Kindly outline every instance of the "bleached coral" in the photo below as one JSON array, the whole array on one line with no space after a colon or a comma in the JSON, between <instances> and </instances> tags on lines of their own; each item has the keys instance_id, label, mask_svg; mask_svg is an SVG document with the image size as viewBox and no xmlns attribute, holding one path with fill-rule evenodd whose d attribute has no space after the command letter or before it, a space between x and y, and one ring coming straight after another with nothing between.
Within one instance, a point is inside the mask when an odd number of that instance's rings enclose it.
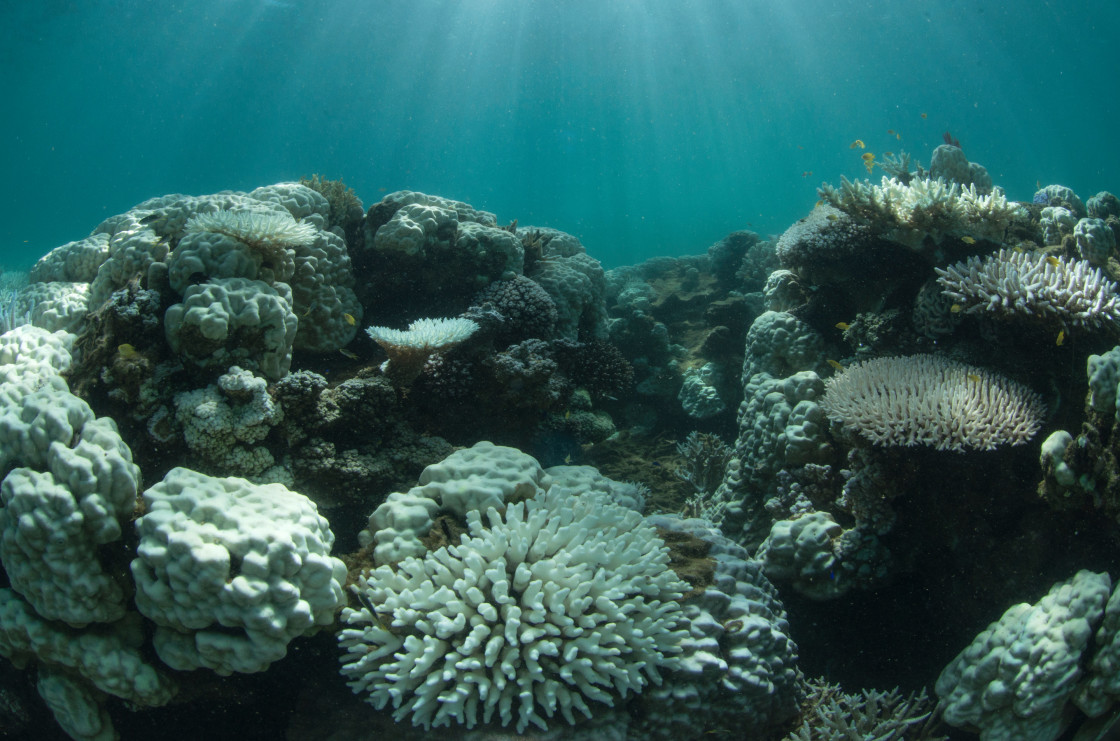
<instances>
[{"instance_id":1,"label":"bleached coral","mask_svg":"<svg viewBox=\"0 0 1120 741\"><path fill-rule=\"evenodd\" d=\"M408 385L413 380L429 357L434 353L447 350L469 339L480 327L475 321L463 318L423 318L412 322L406 330L377 326L367 328L367 334L385 350L389 357L386 372L402 385Z\"/></svg>"},{"instance_id":2,"label":"bleached coral","mask_svg":"<svg viewBox=\"0 0 1120 741\"><path fill-rule=\"evenodd\" d=\"M356 693L369 693L369 702L380 709L392 703L395 718L425 727L488 722L496 715L503 727L514 723L519 734L532 724L546 730L548 720L559 713L570 725L592 713L589 701L613 706L615 699L661 682L660 670L675 667L684 615L676 601L689 589L668 566L668 548L640 515L595 495L575 496L560 490L505 507L504 517L491 507L485 515L475 510L467 513L468 533L455 545L402 561L396 568L380 566L360 579L357 591L364 606L342 612L348 626L338 637L346 652L342 671Z\"/></svg>"},{"instance_id":3,"label":"bleached coral","mask_svg":"<svg viewBox=\"0 0 1120 741\"><path fill-rule=\"evenodd\" d=\"M137 609L159 626L154 638L155 651L167 665L183 671L205 667L221 674L259 672L284 656L290 640L332 622L336 610L344 601L345 565L329 555L335 537L311 500L279 484L255 485L240 478L215 478L177 467L143 494L148 512L135 523L140 539L131 569L136 585Z\"/></svg>"},{"instance_id":4,"label":"bleached coral","mask_svg":"<svg viewBox=\"0 0 1120 741\"><path fill-rule=\"evenodd\" d=\"M915 355L900 357L883 357L857 363L828 380L821 404L829 418L876 445L889 446L929 446L939 450L993 449L1004 444L1019 445L1031 439L1039 428L1045 407L1038 395L1025 387L985 369L948 360L936 355Z\"/></svg>"},{"instance_id":5,"label":"bleached coral","mask_svg":"<svg viewBox=\"0 0 1120 741\"><path fill-rule=\"evenodd\" d=\"M878 186L866 181L853 182L842 177L842 184L839 189L825 183L819 190L822 199L849 215L859 223L868 224L874 233L916 250L923 248L928 238L936 245L948 238L965 236L999 242L1019 210L1018 206L1007 200L1000 189L995 189L988 195L981 195L974 185L963 187L957 183L947 183L942 179L912 179L907 185L896 179L884 177Z\"/></svg>"},{"instance_id":6,"label":"bleached coral","mask_svg":"<svg viewBox=\"0 0 1120 741\"><path fill-rule=\"evenodd\" d=\"M992 312L1005 317L1056 319L1066 326L1089 328L1115 326L1120 319L1120 303L1115 284L1105 279L1100 269L1084 261L1001 249L997 254L973 258L946 268L935 268L944 294L957 300L965 313Z\"/></svg>"},{"instance_id":7,"label":"bleached coral","mask_svg":"<svg viewBox=\"0 0 1120 741\"><path fill-rule=\"evenodd\" d=\"M272 251L308 244L315 238L317 230L312 224L296 220L289 214L277 211L247 210L227 210L223 209L208 213L198 213L188 219L185 226L185 233L204 232L219 233L264 251Z\"/></svg>"},{"instance_id":8,"label":"bleached coral","mask_svg":"<svg viewBox=\"0 0 1120 741\"><path fill-rule=\"evenodd\" d=\"M1077 692L1079 681L1085 672L1083 655L1090 647L1094 627L1103 614L1111 585L1110 576L1083 570L1064 582L1057 583L1036 605L1021 603L1010 607L998 621L992 623L942 671L935 686L945 721L954 726L978 729L982 740L1011 739L1056 739L1063 729L1068 700Z\"/></svg>"}]
</instances>

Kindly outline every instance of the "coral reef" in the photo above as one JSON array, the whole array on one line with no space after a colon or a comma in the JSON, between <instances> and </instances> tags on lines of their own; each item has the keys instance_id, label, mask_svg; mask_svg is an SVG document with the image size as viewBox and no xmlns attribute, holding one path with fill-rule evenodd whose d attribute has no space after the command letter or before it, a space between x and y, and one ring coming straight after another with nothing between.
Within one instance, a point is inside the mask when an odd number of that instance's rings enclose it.
<instances>
[{"instance_id":1,"label":"coral reef","mask_svg":"<svg viewBox=\"0 0 1120 741\"><path fill-rule=\"evenodd\" d=\"M660 257L606 271L572 233L511 223L459 201L411 191L391 193L367 210L344 184L319 178L201 196L169 195L145 201L42 257L29 276L0 275L0 653L15 665L0 672L0 731L56 724L73 738L147 737L174 725L184 734L308 738L631 738L942 738L925 693L935 685L946 721L987 738L1089 734L1119 712L1120 598L1115 588L1120 511L1116 425L1120 379L1116 287L1120 201L1104 191L1084 202L1069 188L1048 185L1031 204L1015 204L952 142L934 151L929 173L905 155L881 157L885 180L822 187L822 202L777 238L736 230L695 256Z\"/></svg>"}]
</instances>

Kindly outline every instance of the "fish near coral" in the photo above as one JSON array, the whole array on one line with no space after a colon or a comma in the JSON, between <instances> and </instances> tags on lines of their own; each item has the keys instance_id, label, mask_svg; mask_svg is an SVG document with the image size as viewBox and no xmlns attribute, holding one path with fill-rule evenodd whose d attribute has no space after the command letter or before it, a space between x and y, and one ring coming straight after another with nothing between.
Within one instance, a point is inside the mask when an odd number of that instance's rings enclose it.
<instances>
[{"instance_id":1,"label":"fish near coral","mask_svg":"<svg viewBox=\"0 0 1120 741\"><path fill-rule=\"evenodd\" d=\"M869 152L862 155L861 158L869 174L872 173L873 168L875 165L874 161L875 159L875 155Z\"/></svg>"}]
</instances>

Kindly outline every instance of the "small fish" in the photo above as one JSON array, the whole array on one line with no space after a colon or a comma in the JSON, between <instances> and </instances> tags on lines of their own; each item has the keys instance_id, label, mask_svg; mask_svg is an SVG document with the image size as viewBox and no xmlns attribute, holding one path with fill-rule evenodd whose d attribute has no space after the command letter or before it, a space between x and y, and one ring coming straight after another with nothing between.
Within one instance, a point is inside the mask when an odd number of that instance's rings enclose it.
<instances>
[{"instance_id":1,"label":"small fish","mask_svg":"<svg viewBox=\"0 0 1120 741\"><path fill-rule=\"evenodd\" d=\"M803 177L807 177L813 175L813 171L803 171L802 176Z\"/></svg>"},{"instance_id":2,"label":"small fish","mask_svg":"<svg viewBox=\"0 0 1120 741\"><path fill-rule=\"evenodd\" d=\"M825 205L825 203L824 199L820 199L815 203L815 207L819 207Z\"/></svg>"},{"instance_id":3,"label":"small fish","mask_svg":"<svg viewBox=\"0 0 1120 741\"><path fill-rule=\"evenodd\" d=\"M137 357L139 353L133 345L128 343L122 343L117 348L119 356L126 360Z\"/></svg>"},{"instance_id":4,"label":"small fish","mask_svg":"<svg viewBox=\"0 0 1120 741\"><path fill-rule=\"evenodd\" d=\"M883 153L885 157L889 157L894 156L894 153L890 151L886 151Z\"/></svg>"},{"instance_id":5,"label":"small fish","mask_svg":"<svg viewBox=\"0 0 1120 741\"><path fill-rule=\"evenodd\" d=\"M343 313L342 315L347 324L351 326L356 326L356 321L355 317L348 313Z\"/></svg>"},{"instance_id":6,"label":"small fish","mask_svg":"<svg viewBox=\"0 0 1120 741\"><path fill-rule=\"evenodd\" d=\"M827 214L827 219L831 221L835 221L839 219L839 216L835 214Z\"/></svg>"},{"instance_id":7,"label":"small fish","mask_svg":"<svg viewBox=\"0 0 1120 741\"><path fill-rule=\"evenodd\" d=\"M970 245L976 244L976 240L970 236L965 236L960 240L964 243Z\"/></svg>"},{"instance_id":8,"label":"small fish","mask_svg":"<svg viewBox=\"0 0 1120 741\"><path fill-rule=\"evenodd\" d=\"M901 141L901 135L896 133L895 135L896 139L896 140Z\"/></svg>"},{"instance_id":9,"label":"small fish","mask_svg":"<svg viewBox=\"0 0 1120 741\"><path fill-rule=\"evenodd\" d=\"M311 312L313 307L312 306L308 306L307 310L301 315L301 319L302 318L308 317Z\"/></svg>"},{"instance_id":10,"label":"small fish","mask_svg":"<svg viewBox=\"0 0 1120 741\"><path fill-rule=\"evenodd\" d=\"M963 310L960 304L954 303L950 308L950 312L956 314L954 313L959 313Z\"/></svg>"},{"instance_id":11,"label":"small fish","mask_svg":"<svg viewBox=\"0 0 1120 741\"><path fill-rule=\"evenodd\" d=\"M572 454L567 454L564 459L565 466L566 465L570 465L572 460L571 455Z\"/></svg>"},{"instance_id":12,"label":"small fish","mask_svg":"<svg viewBox=\"0 0 1120 741\"><path fill-rule=\"evenodd\" d=\"M358 360L358 355L351 351L344 348L340 348L340 353L346 357L352 360Z\"/></svg>"},{"instance_id":13,"label":"small fish","mask_svg":"<svg viewBox=\"0 0 1120 741\"><path fill-rule=\"evenodd\" d=\"M928 117L927 113L923 112L919 116L923 119L927 119Z\"/></svg>"},{"instance_id":14,"label":"small fish","mask_svg":"<svg viewBox=\"0 0 1120 741\"><path fill-rule=\"evenodd\" d=\"M874 166L875 155L871 153L864 153L861 157L869 175L872 171Z\"/></svg>"},{"instance_id":15,"label":"small fish","mask_svg":"<svg viewBox=\"0 0 1120 741\"><path fill-rule=\"evenodd\" d=\"M1022 247L1020 245L1016 245L1013 247L1013 251L1018 253L1022 253L1024 251Z\"/></svg>"},{"instance_id":16,"label":"small fish","mask_svg":"<svg viewBox=\"0 0 1120 741\"><path fill-rule=\"evenodd\" d=\"M1059 259L1053 256L1046 256L1046 262L1050 265L1054 267L1059 267L1060 263Z\"/></svg>"},{"instance_id":17,"label":"small fish","mask_svg":"<svg viewBox=\"0 0 1120 741\"><path fill-rule=\"evenodd\" d=\"M571 415L571 411L570 410L566 410L564 416L565 419L569 419Z\"/></svg>"},{"instance_id":18,"label":"small fish","mask_svg":"<svg viewBox=\"0 0 1120 741\"><path fill-rule=\"evenodd\" d=\"M842 331L848 330L851 326L847 323L842 321L837 323L833 326L838 329Z\"/></svg>"},{"instance_id":19,"label":"small fish","mask_svg":"<svg viewBox=\"0 0 1120 741\"><path fill-rule=\"evenodd\" d=\"M1056 346L1063 346L1065 339L1065 334L1064 330L1060 330L1058 334L1056 340Z\"/></svg>"},{"instance_id":20,"label":"small fish","mask_svg":"<svg viewBox=\"0 0 1120 741\"><path fill-rule=\"evenodd\" d=\"M887 132L888 135L895 135L895 133L893 129L888 129Z\"/></svg>"},{"instance_id":21,"label":"small fish","mask_svg":"<svg viewBox=\"0 0 1120 741\"><path fill-rule=\"evenodd\" d=\"M850 144L849 149L856 149L854 148L865 149L865 143L860 139L856 139Z\"/></svg>"},{"instance_id":22,"label":"small fish","mask_svg":"<svg viewBox=\"0 0 1120 741\"><path fill-rule=\"evenodd\" d=\"M844 366L840 363L832 359L827 359L827 363L834 369L838 371L844 371Z\"/></svg>"},{"instance_id":23,"label":"small fish","mask_svg":"<svg viewBox=\"0 0 1120 741\"><path fill-rule=\"evenodd\" d=\"M1039 180L1036 180L1036 190L1041 189L1041 184Z\"/></svg>"},{"instance_id":24,"label":"small fish","mask_svg":"<svg viewBox=\"0 0 1120 741\"><path fill-rule=\"evenodd\" d=\"M865 162L874 160L876 156L872 153L868 152L861 155L861 157Z\"/></svg>"},{"instance_id":25,"label":"small fish","mask_svg":"<svg viewBox=\"0 0 1120 741\"><path fill-rule=\"evenodd\" d=\"M967 374L968 380L975 383L979 383L981 381L981 377L978 374L972 373Z\"/></svg>"}]
</instances>

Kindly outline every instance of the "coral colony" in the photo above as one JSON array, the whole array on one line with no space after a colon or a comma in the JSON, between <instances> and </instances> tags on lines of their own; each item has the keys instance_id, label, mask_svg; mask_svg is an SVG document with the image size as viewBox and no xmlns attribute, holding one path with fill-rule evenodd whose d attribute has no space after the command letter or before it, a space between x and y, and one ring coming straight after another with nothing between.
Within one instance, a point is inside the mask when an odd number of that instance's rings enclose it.
<instances>
[{"instance_id":1,"label":"coral colony","mask_svg":"<svg viewBox=\"0 0 1120 741\"><path fill-rule=\"evenodd\" d=\"M1028 203L1011 202L947 132L926 170L907 154L855 152L886 177L821 186L819 204L777 239L736 231L701 254L606 271L570 233L509 223L465 203L413 191L392 192L367 210L346 186L317 177L239 192L152 198L45 255L25 277L5 273L0 286L0 555L7 581L0 593L0 655L29 674L9 672L0 697L9 706L40 702L72 739L138 738L169 707L206 703L220 720L244 711L228 697L250 673L299 671L291 707L267 709L280 733L309 738L309 708L334 707L329 721L384 738L519 734L527 738L941 739L954 727L985 739L1049 739L1120 715L1120 592L1107 571L1120 525L1120 368L1117 240L1120 200L1103 192L1084 202L1067 186L1046 186ZM945 650L915 655L897 624L923 625ZM895 598L920 573L921 595Z\"/></svg>"}]
</instances>

